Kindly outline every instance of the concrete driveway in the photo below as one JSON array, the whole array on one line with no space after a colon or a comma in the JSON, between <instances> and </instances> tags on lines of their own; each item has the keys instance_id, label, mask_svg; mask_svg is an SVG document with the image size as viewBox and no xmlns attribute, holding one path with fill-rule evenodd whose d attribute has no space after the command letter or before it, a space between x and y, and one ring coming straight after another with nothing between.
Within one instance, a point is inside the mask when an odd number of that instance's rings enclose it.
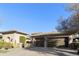
<instances>
[{"instance_id":1,"label":"concrete driveway","mask_svg":"<svg viewBox=\"0 0 79 59\"><path fill-rule=\"evenodd\" d=\"M0 56L79 56L75 53L77 52L73 50L64 49L52 48L43 48L39 47L39 48L34 47L36 48L30 48L26 49L20 48L9 49L7 53L0 53Z\"/></svg>"}]
</instances>

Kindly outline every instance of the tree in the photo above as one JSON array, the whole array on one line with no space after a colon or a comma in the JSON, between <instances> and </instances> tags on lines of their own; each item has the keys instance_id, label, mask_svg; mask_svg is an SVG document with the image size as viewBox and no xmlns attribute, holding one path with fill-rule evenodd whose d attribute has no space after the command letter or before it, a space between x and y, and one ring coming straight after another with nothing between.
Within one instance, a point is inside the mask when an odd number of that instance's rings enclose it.
<instances>
[{"instance_id":1,"label":"tree","mask_svg":"<svg viewBox=\"0 0 79 59\"><path fill-rule=\"evenodd\" d=\"M69 28L71 31L72 29L75 30L79 30L79 13L76 13L72 15L69 19L69 24L68 22Z\"/></svg>"},{"instance_id":2,"label":"tree","mask_svg":"<svg viewBox=\"0 0 79 59\"><path fill-rule=\"evenodd\" d=\"M75 31L79 30L79 4L75 5L77 4L74 4L70 5L68 9L75 12L72 12L72 16L71 14L67 19L63 19L63 21L61 21L58 25L56 29L59 31L65 31L63 32L71 31ZM60 20L62 20L61 18Z\"/></svg>"},{"instance_id":3,"label":"tree","mask_svg":"<svg viewBox=\"0 0 79 59\"><path fill-rule=\"evenodd\" d=\"M66 11L75 12L79 12L79 3L71 3L73 4L69 4L66 8Z\"/></svg>"},{"instance_id":4,"label":"tree","mask_svg":"<svg viewBox=\"0 0 79 59\"><path fill-rule=\"evenodd\" d=\"M59 25L55 28L59 31L67 31L68 27L67 29L67 20L66 20L62 17L60 17L58 21L59 21Z\"/></svg>"}]
</instances>

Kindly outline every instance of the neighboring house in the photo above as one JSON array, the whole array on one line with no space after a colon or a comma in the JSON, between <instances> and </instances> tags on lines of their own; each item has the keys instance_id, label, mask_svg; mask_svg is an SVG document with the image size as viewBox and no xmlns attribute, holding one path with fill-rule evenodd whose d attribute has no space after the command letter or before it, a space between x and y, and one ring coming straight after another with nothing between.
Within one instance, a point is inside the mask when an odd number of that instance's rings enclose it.
<instances>
[{"instance_id":1,"label":"neighboring house","mask_svg":"<svg viewBox=\"0 0 79 59\"><path fill-rule=\"evenodd\" d=\"M70 36L71 39L69 43L79 43L79 32L77 32L71 35Z\"/></svg>"},{"instance_id":2,"label":"neighboring house","mask_svg":"<svg viewBox=\"0 0 79 59\"><path fill-rule=\"evenodd\" d=\"M22 36L26 38L27 41L28 39L28 34L14 30L10 30L12 31L8 31L0 32L0 40L2 40L6 42L10 42L16 45L13 47L18 46L16 47L21 47L22 45L22 43L20 41L20 37ZM26 43L26 42L25 41L25 43Z\"/></svg>"}]
</instances>

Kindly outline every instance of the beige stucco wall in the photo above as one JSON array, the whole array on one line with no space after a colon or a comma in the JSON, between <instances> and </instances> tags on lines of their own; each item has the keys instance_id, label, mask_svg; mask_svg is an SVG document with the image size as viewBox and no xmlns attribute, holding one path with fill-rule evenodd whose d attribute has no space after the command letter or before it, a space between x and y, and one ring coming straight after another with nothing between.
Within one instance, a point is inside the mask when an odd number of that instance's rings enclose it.
<instances>
[{"instance_id":1,"label":"beige stucco wall","mask_svg":"<svg viewBox=\"0 0 79 59\"><path fill-rule=\"evenodd\" d=\"M16 43L20 43L20 39L19 41L20 36L25 36L23 37L27 38L27 35L20 34L18 33L14 33L14 37L16 41Z\"/></svg>"},{"instance_id":2,"label":"beige stucco wall","mask_svg":"<svg viewBox=\"0 0 79 59\"><path fill-rule=\"evenodd\" d=\"M66 38L55 38L51 40L56 40L57 42L56 41L56 46L60 46L64 45L64 39Z\"/></svg>"},{"instance_id":3,"label":"beige stucco wall","mask_svg":"<svg viewBox=\"0 0 79 59\"><path fill-rule=\"evenodd\" d=\"M10 42L8 38L9 36L11 40L12 38L14 43L16 40L16 43L20 43L19 38L21 36L23 36L27 38L27 36L22 34L17 33L13 33L11 34L3 34L3 37L4 41L9 42Z\"/></svg>"},{"instance_id":4,"label":"beige stucco wall","mask_svg":"<svg viewBox=\"0 0 79 59\"><path fill-rule=\"evenodd\" d=\"M7 42L11 42L8 38L9 36L11 40L12 39L13 39L12 42L12 43L14 43L18 45L20 48L21 44L19 40L20 40L19 37L21 36L25 36L23 37L27 38L27 35L25 35L17 33L12 33L10 34L4 34L2 35L2 39Z\"/></svg>"},{"instance_id":5,"label":"beige stucco wall","mask_svg":"<svg viewBox=\"0 0 79 59\"><path fill-rule=\"evenodd\" d=\"M14 34L3 34L2 37L3 40L7 42L9 42L11 41L7 38L10 37L10 39L14 39Z\"/></svg>"},{"instance_id":6,"label":"beige stucco wall","mask_svg":"<svg viewBox=\"0 0 79 59\"><path fill-rule=\"evenodd\" d=\"M64 43L65 38L58 38L57 41L57 46L61 46L65 44L65 41Z\"/></svg>"},{"instance_id":7,"label":"beige stucco wall","mask_svg":"<svg viewBox=\"0 0 79 59\"><path fill-rule=\"evenodd\" d=\"M18 43L19 47L22 47L21 45L23 44L21 43L20 42L20 36L25 36L23 37L27 38L27 35L19 34L20 33L15 33L15 37L14 35L17 45Z\"/></svg>"},{"instance_id":8,"label":"beige stucco wall","mask_svg":"<svg viewBox=\"0 0 79 59\"><path fill-rule=\"evenodd\" d=\"M73 34L69 36L70 40L69 39L69 44L73 43L73 40L76 36L76 34Z\"/></svg>"}]
</instances>

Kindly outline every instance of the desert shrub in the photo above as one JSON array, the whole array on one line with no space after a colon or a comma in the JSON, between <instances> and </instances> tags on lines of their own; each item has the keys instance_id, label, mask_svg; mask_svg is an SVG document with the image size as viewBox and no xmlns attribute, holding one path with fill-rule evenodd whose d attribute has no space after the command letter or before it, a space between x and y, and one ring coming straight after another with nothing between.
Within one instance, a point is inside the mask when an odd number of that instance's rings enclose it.
<instances>
[{"instance_id":1,"label":"desert shrub","mask_svg":"<svg viewBox=\"0 0 79 59\"><path fill-rule=\"evenodd\" d=\"M21 43L25 43L26 39L24 36L20 36L20 41Z\"/></svg>"}]
</instances>

